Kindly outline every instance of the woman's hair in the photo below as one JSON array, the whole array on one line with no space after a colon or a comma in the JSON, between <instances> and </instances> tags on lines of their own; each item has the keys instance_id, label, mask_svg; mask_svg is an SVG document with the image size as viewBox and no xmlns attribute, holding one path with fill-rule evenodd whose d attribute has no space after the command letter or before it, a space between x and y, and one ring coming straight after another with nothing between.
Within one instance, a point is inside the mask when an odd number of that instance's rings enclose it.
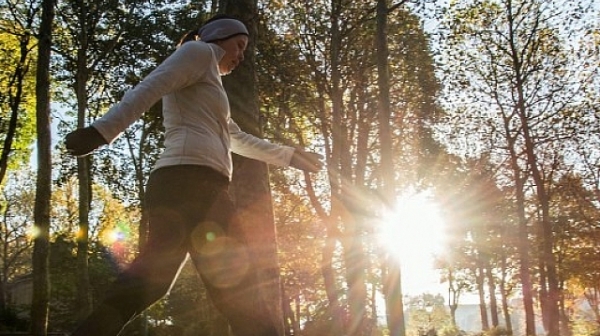
<instances>
[{"instance_id":1,"label":"woman's hair","mask_svg":"<svg viewBox=\"0 0 600 336\"><path fill-rule=\"evenodd\" d=\"M211 22L222 19L232 19L239 20L239 19L233 16L225 14L216 14L201 25L198 27L194 29L189 31L181 37L177 46L179 46L186 42L190 41L194 41L199 39L199 31L201 27ZM212 41L210 42L215 42L219 40L214 40L216 41ZM230 36L227 38L229 38L234 36Z\"/></svg>"},{"instance_id":2,"label":"woman's hair","mask_svg":"<svg viewBox=\"0 0 600 336\"><path fill-rule=\"evenodd\" d=\"M198 39L198 29L194 29L189 31L181 37L179 41L177 46L181 46L182 44L190 41L194 41Z\"/></svg>"}]
</instances>

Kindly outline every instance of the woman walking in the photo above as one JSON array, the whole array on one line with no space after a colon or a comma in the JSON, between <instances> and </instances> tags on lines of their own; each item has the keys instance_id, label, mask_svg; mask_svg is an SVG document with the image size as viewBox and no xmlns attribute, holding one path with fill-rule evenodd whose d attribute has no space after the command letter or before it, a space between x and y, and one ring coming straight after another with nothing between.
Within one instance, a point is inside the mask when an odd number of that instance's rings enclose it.
<instances>
[{"instance_id":1,"label":"woman walking","mask_svg":"<svg viewBox=\"0 0 600 336\"><path fill-rule=\"evenodd\" d=\"M126 93L122 100L89 127L79 129L66 136L66 147L70 153L77 156L87 155L97 148L112 141L156 102L162 98L165 135L165 148L150 175L147 185L144 207L149 216L149 234L146 248L117 279L102 302L72 335L79 336L117 336L126 323L166 294L174 281L185 258L189 255L205 285L211 300L228 321L235 336L277 336L279 327L265 314L264 303L259 299L257 274L248 255L246 242L228 193L228 188L232 174L231 152L279 166L290 166L310 172L321 170L320 155L289 147L277 145L243 132L231 118L227 96L220 77L233 71L243 60L249 37L248 31L242 21L226 16L216 16L199 29L186 35L175 52L171 55L135 87Z\"/></svg>"}]
</instances>

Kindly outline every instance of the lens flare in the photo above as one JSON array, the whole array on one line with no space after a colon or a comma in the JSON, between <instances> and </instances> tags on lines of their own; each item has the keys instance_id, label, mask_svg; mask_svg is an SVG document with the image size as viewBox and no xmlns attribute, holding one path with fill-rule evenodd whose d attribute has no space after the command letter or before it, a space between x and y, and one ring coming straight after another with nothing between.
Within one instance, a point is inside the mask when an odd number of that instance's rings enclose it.
<instances>
[{"instance_id":1,"label":"lens flare","mask_svg":"<svg viewBox=\"0 0 600 336\"><path fill-rule=\"evenodd\" d=\"M408 262L413 262L419 264L423 264L423 262L432 262L433 255L441 253L444 237L444 223L437 206L426 193L419 194L402 197L397 201L396 209L385 217L381 224L379 238L380 243L384 246L387 251L404 264Z\"/></svg>"},{"instance_id":2,"label":"lens flare","mask_svg":"<svg viewBox=\"0 0 600 336\"><path fill-rule=\"evenodd\" d=\"M211 221L206 221L197 225L191 235L192 245L196 251L202 250L205 244L216 241L219 237L224 236L224 231L218 223Z\"/></svg>"},{"instance_id":3,"label":"lens flare","mask_svg":"<svg viewBox=\"0 0 600 336\"><path fill-rule=\"evenodd\" d=\"M250 261L247 249L244 245L231 238L225 237L220 237L203 245L196 257L200 267L200 271L205 279L213 286L221 288L226 288L235 286L242 282L246 276L250 268Z\"/></svg>"},{"instance_id":4,"label":"lens flare","mask_svg":"<svg viewBox=\"0 0 600 336\"><path fill-rule=\"evenodd\" d=\"M29 227L28 236L30 240L34 240L35 239L40 235L41 231L38 226L33 225Z\"/></svg>"}]
</instances>

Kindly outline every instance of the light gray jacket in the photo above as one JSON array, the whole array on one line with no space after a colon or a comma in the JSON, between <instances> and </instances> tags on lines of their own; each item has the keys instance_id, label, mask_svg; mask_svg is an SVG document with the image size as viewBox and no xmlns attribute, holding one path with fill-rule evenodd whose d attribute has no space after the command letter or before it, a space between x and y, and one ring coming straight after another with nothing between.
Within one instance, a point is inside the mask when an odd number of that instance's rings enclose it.
<instances>
[{"instance_id":1,"label":"light gray jacket","mask_svg":"<svg viewBox=\"0 0 600 336\"><path fill-rule=\"evenodd\" d=\"M121 101L109 109L107 113L92 124L110 144L130 125L162 97L165 134L165 149L154 168L175 165L191 164L211 167L228 177L232 176L232 167L231 152L279 166L288 166L294 151L291 147L277 145L243 132L231 118L227 95L223 87L217 64L224 54L224 50L215 44L198 41L191 41L183 44L171 55L134 88L125 93Z\"/></svg>"}]
</instances>

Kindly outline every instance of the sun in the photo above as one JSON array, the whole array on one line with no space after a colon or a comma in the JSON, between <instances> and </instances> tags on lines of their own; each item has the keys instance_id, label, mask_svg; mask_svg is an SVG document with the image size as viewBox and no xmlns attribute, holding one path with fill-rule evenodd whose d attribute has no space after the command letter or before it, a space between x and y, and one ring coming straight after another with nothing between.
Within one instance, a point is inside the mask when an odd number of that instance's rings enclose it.
<instances>
[{"instance_id":1,"label":"sun","mask_svg":"<svg viewBox=\"0 0 600 336\"><path fill-rule=\"evenodd\" d=\"M397 199L396 208L383 218L379 233L380 244L400 263L403 275L403 287L409 287L413 285L421 289L425 283L439 283L439 279L434 270L434 257L443 253L445 230L445 225L438 206L429 192L422 192L403 195Z\"/></svg>"}]
</instances>

